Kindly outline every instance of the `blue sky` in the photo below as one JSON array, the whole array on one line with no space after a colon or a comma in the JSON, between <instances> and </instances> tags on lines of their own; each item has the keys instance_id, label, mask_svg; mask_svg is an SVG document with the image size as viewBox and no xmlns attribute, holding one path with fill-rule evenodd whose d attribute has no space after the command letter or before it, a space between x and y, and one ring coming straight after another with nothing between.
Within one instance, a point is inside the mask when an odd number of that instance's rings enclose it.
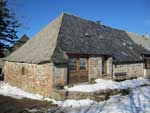
<instances>
[{"instance_id":1,"label":"blue sky","mask_svg":"<svg viewBox=\"0 0 150 113\"><path fill-rule=\"evenodd\" d=\"M139 34L145 34L145 32L149 32L150 34L150 0L7 0L9 1L9 5L16 15L19 20L22 24L18 34L20 36L24 34L26 34L30 37L34 36L37 33L45 26L63 12L70 13L81 17L84 18L95 21L100 21L104 24L115 28L126 30L131 32L135 32Z\"/></svg>"}]
</instances>

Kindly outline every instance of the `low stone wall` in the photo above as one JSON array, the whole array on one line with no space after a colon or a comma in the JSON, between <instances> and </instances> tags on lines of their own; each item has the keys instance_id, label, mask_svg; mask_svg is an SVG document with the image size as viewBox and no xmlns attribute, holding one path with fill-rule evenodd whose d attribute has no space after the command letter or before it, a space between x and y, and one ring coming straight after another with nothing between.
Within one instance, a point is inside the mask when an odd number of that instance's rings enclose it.
<instances>
[{"instance_id":1,"label":"low stone wall","mask_svg":"<svg viewBox=\"0 0 150 113\"><path fill-rule=\"evenodd\" d=\"M53 84L52 80L53 70L53 65L49 63L45 64L32 64L24 63L8 62L6 61L4 66L4 70L5 76L4 81L11 84L11 85L16 86L23 89L24 90L32 93L36 93L47 97L51 96L52 88Z\"/></svg>"},{"instance_id":2,"label":"low stone wall","mask_svg":"<svg viewBox=\"0 0 150 113\"><path fill-rule=\"evenodd\" d=\"M137 63L133 64L125 64L113 65L113 74L114 76L116 72L117 73L126 72L127 74L127 79L130 78L139 77L144 75L143 63Z\"/></svg>"},{"instance_id":3,"label":"low stone wall","mask_svg":"<svg viewBox=\"0 0 150 113\"><path fill-rule=\"evenodd\" d=\"M97 101L103 101L109 99L111 96L119 94L125 95L129 93L130 90L128 89L121 89L123 90L116 89L112 90L112 89L103 90L94 92L69 92L65 90L57 90L55 89L52 94L52 98L56 99L57 100L73 99L78 100L85 99L89 99Z\"/></svg>"},{"instance_id":4,"label":"low stone wall","mask_svg":"<svg viewBox=\"0 0 150 113\"><path fill-rule=\"evenodd\" d=\"M96 101L103 101L108 99L112 96L120 94L121 95L128 95L130 92L131 90L132 92L133 88L123 89L119 89L115 88L117 89L109 89L101 90L93 92L82 92L72 91L68 91L64 89L54 89L52 93L52 98L54 98L56 100L60 100L73 99L77 100L86 99L90 99ZM144 84L143 84L137 87L136 88L148 86L150 86L150 85L146 83Z\"/></svg>"}]
</instances>

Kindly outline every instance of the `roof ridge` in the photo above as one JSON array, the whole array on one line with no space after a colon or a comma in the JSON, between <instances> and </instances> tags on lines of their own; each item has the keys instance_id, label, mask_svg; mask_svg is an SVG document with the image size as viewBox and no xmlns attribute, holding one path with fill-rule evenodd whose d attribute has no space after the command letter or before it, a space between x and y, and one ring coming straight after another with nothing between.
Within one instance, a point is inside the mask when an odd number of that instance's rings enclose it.
<instances>
[{"instance_id":1,"label":"roof ridge","mask_svg":"<svg viewBox=\"0 0 150 113\"><path fill-rule=\"evenodd\" d=\"M65 13L61 13L57 18L59 18L60 16L61 20L59 28L57 35L56 45L54 51L53 50L52 56L53 56L55 51L56 51L58 44L58 40L61 29L64 16ZM50 57L50 60L52 60L52 57ZM60 49L62 50L61 46Z\"/></svg>"},{"instance_id":2,"label":"roof ridge","mask_svg":"<svg viewBox=\"0 0 150 113\"><path fill-rule=\"evenodd\" d=\"M86 21L91 22L97 25L99 24L95 21L93 20L92 20L82 17L80 17L80 16L69 13L63 12L64 15L72 16L83 20Z\"/></svg>"}]
</instances>

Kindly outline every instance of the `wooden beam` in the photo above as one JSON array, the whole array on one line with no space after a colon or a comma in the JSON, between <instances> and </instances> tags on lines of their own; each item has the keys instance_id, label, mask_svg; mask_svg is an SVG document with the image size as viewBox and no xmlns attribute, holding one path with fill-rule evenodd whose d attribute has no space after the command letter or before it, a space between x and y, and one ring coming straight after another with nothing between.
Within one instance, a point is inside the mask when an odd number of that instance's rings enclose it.
<instances>
[{"instance_id":1,"label":"wooden beam","mask_svg":"<svg viewBox=\"0 0 150 113\"><path fill-rule=\"evenodd\" d=\"M80 69L80 58L77 58L76 62L77 60L76 65L77 71L81 70Z\"/></svg>"}]
</instances>

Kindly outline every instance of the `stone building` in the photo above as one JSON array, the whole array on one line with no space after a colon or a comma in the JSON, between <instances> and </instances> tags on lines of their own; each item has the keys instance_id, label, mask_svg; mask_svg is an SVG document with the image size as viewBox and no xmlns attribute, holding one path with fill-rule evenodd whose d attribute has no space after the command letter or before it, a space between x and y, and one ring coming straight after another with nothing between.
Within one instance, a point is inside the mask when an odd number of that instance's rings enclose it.
<instances>
[{"instance_id":1,"label":"stone building","mask_svg":"<svg viewBox=\"0 0 150 113\"><path fill-rule=\"evenodd\" d=\"M3 73L3 69L4 63L2 58L0 58L0 80L3 80L3 75L4 77Z\"/></svg>"},{"instance_id":2,"label":"stone building","mask_svg":"<svg viewBox=\"0 0 150 113\"><path fill-rule=\"evenodd\" d=\"M96 78L104 78L114 79L121 76L127 79L141 76L150 77L150 52L148 48L138 43L133 39L136 37L139 37L145 40L143 36L134 36L131 34L122 30L115 29L101 24L97 22L95 22L88 20L75 16L69 14L63 13L48 25L18 50L13 53L5 59L5 65L4 69L5 75L5 81L11 84L33 93L37 93L46 96L51 96L54 88L63 86L67 84L72 84L80 82L86 82ZM150 42L146 43L150 45Z\"/></svg>"}]
</instances>

